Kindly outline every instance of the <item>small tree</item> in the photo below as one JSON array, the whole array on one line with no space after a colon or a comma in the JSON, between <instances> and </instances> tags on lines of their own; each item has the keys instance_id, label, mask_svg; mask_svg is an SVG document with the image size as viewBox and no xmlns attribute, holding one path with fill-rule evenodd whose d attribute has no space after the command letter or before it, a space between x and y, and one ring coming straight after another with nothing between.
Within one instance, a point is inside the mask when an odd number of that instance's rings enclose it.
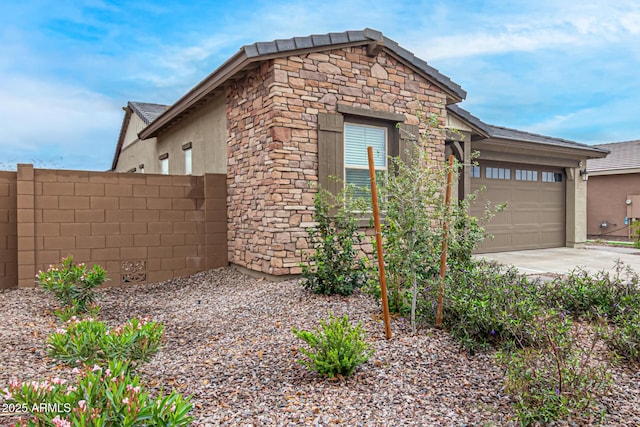
<instances>
[{"instance_id":1,"label":"small tree","mask_svg":"<svg viewBox=\"0 0 640 427\"><path fill-rule=\"evenodd\" d=\"M445 169L439 165L429 165L424 160L425 152L415 147L412 163L405 163L398 158L393 159L393 172L386 174L383 178L380 187L381 206L386 215L382 230L384 241L385 266L388 274L390 307L399 312L410 312L412 328L415 332L416 304L420 287L436 277L439 269L438 265L442 236L441 220L444 214L444 204L442 196Z\"/></svg>"},{"instance_id":2,"label":"small tree","mask_svg":"<svg viewBox=\"0 0 640 427\"><path fill-rule=\"evenodd\" d=\"M358 219L354 212L362 211L364 201L353 197L356 189L352 186L348 186L336 196L323 189L319 189L314 201L314 219L316 226L308 229L309 240L314 251L310 256L308 264L302 264L303 285L314 292L328 295L332 294L349 295L362 286L366 281L364 261L358 257L358 247L362 242L363 236L358 230Z\"/></svg>"},{"instance_id":3,"label":"small tree","mask_svg":"<svg viewBox=\"0 0 640 427\"><path fill-rule=\"evenodd\" d=\"M477 193L470 194L465 200L454 202L452 208L447 208L444 198L448 166L433 161L423 146L429 136L429 132L437 125L437 121L431 116L426 130L420 135L418 144L410 148L411 162L404 162L399 158L392 158L393 167L383 177L380 189L380 204L386 215L382 231L384 242L385 266L388 273L390 308L399 312L410 313L412 329L415 333L417 302L421 290L437 284L442 246L444 221L449 221L450 227L447 241L450 251L449 266L461 266L470 261L472 251L486 235L477 218L469 216L469 204L477 198ZM482 219L489 219L492 211L487 209ZM462 166L457 162L453 167L456 171Z\"/></svg>"}]
</instances>

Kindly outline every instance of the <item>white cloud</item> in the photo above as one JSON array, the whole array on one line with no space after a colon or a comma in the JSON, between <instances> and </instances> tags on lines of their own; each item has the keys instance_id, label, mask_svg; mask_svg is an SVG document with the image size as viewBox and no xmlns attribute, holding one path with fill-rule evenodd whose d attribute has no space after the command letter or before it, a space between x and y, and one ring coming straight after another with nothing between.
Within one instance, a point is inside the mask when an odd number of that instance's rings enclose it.
<instances>
[{"instance_id":1,"label":"white cloud","mask_svg":"<svg viewBox=\"0 0 640 427\"><path fill-rule=\"evenodd\" d=\"M543 49L601 46L605 43L618 43L630 46L637 46L640 42L637 37L640 33L640 5L633 2L625 2L613 5L602 2L580 3L570 2L566 5L561 2L541 6L534 10L523 10L519 12L508 12L503 15L496 15L495 19L489 20L484 16L466 14L464 19L479 24L452 28L449 36L431 37L428 44L421 49L425 56L430 59L457 58L478 55L485 55L524 51L528 52Z\"/></svg>"},{"instance_id":2,"label":"white cloud","mask_svg":"<svg viewBox=\"0 0 640 427\"><path fill-rule=\"evenodd\" d=\"M122 112L119 107L103 96L78 87L56 84L20 77L4 76L0 83L0 97L3 101L0 105L0 149L3 153L2 162L25 162L56 163L63 159L66 167L103 170L109 167L122 117ZM109 147L104 144L105 140L111 141Z\"/></svg>"}]
</instances>

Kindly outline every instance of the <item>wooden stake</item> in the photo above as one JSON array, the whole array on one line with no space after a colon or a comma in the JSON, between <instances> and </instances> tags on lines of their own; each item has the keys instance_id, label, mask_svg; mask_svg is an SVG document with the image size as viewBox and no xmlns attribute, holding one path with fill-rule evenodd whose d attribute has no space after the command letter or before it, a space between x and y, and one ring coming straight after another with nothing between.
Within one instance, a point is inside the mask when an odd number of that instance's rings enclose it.
<instances>
[{"instance_id":1,"label":"wooden stake","mask_svg":"<svg viewBox=\"0 0 640 427\"><path fill-rule=\"evenodd\" d=\"M448 246L447 242L448 238L449 220L449 209L451 198L453 175L454 156L450 154L448 163L449 165L445 201L445 215L443 227L443 232L442 249L440 263L440 288L438 296L436 319L436 327L440 328L442 323L443 305L445 286L445 277L447 262L447 254Z\"/></svg>"},{"instance_id":2,"label":"wooden stake","mask_svg":"<svg viewBox=\"0 0 640 427\"><path fill-rule=\"evenodd\" d=\"M386 339L390 339L392 335L391 332L389 308L387 296L386 278L385 273L382 245L381 231L379 211L374 162L373 147L367 147L372 199L372 207L374 218L374 222L377 254L379 269L379 278L380 282L383 311L383 315L385 326L385 331Z\"/></svg>"}]
</instances>

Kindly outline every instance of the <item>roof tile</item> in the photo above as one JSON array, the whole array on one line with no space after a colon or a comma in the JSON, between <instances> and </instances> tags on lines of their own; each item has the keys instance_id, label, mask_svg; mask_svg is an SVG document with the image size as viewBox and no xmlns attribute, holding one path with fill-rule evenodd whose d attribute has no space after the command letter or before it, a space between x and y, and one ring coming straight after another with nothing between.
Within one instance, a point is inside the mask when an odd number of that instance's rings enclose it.
<instances>
[{"instance_id":1,"label":"roof tile","mask_svg":"<svg viewBox=\"0 0 640 427\"><path fill-rule=\"evenodd\" d=\"M276 40L277 50L280 52L294 50L296 49L296 45L294 40L293 39L289 39L281 40L283 39L279 40Z\"/></svg>"},{"instance_id":2,"label":"roof tile","mask_svg":"<svg viewBox=\"0 0 640 427\"><path fill-rule=\"evenodd\" d=\"M342 33L329 33L329 36L332 44L340 44L347 43L350 41L348 36L346 32Z\"/></svg>"},{"instance_id":3,"label":"roof tile","mask_svg":"<svg viewBox=\"0 0 640 427\"><path fill-rule=\"evenodd\" d=\"M590 172L601 171L623 170L628 169L640 169L640 140L627 141L597 145L598 148L609 150L610 154L606 158L598 159L590 159L587 164L587 168Z\"/></svg>"},{"instance_id":4,"label":"roof tile","mask_svg":"<svg viewBox=\"0 0 640 427\"><path fill-rule=\"evenodd\" d=\"M487 133L491 138L517 141L530 142L555 146L572 148L585 149L601 153L605 153L608 151L597 146L588 145L560 138L551 137L519 130L487 124L457 105L448 105L447 109L458 115L473 125Z\"/></svg>"},{"instance_id":5,"label":"roof tile","mask_svg":"<svg viewBox=\"0 0 640 427\"><path fill-rule=\"evenodd\" d=\"M314 47L312 39L309 37L294 37L293 39L295 43L297 49L305 49Z\"/></svg>"},{"instance_id":6,"label":"roof tile","mask_svg":"<svg viewBox=\"0 0 640 427\"><path fill-rule=\"evenodd\" d=\"M152 122L169 108L169 106L160 104L149 103L139 102L129 102L128 105L143 121L147 125L151 124Z\"/></svg>"},{"instance_id":7,"label":"roof tile","mask_svg":"<svg viewBox=\"0 0 640 427\"><path fill-rule=\"evenodd\" d=\"M278 48L275 42L257 42L255 44L260 55L266 55L276 53L278 52Z\"/></svg>"},{"instance_id":8,"label":"roof tile","mask_svg":"<svg viewBox=\"0 0 640 427\"><path fill-rule=\"evenodd\" d=\"M329 34L325 34L323 35L314 35L310 36L312 40L313 45L317 47L318 46L323 46L331 44L331 40Z\"/></svg>"}]
</instances>

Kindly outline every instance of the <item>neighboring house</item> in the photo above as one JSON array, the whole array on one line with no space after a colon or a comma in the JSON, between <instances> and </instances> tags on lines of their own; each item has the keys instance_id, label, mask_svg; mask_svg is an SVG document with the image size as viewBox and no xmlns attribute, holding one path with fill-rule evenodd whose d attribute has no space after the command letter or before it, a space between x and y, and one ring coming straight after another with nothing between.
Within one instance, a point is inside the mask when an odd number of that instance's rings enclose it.
<instances>
[{"instance_id":1,"label":"neighboring house","mask_svg":"<svg viewBox=\"0 0 640 427\"><path fill-rule=\"evenodd\" d=\"M127 106L123 108L125 114L122 126L120 132L112 165L112 170L127 172L150 173L161 173L160 162L155 161L158 155L156 148L157 146L155 138L140 143L138 134L169 108L169 106L149 103L135 102L128 102Z\"/></svg>"},{"instance_id":2,"label":"neighboring house","mask_svg":"<svg viewBox=\"0 0 640 427\"><path fill-rule=\"evenodd\" d=\"M404 155L425 126L417 118L420 113L434 114L440 127L456 128L456 132L435 132L421 142L434 162L444 162L446 153L453 153L467 164L459 188L462 195L485 183L489 189L482 196L496 202L508 201L511 207L493 221L499 226L489 230L497 237L482 247L484 251L583 244L585 237L586 190L579 173L587 158L607 155L605 151L575 143L487 125L455 105L467 96L460 86L376 30L368 29L251 44L244 47L138 133L139 140L119 139L112 170L126 172L143 163L146 172L157 171L163 166L172 174L194 173L225 173L227 177L229 263L273 275L298 274L302 251L308 248L306 228L312 223L314 182L335 192L339 185L328 178L333 175L347 182L367 182L365 145L376 146L376 168L386 169L388 155ZM480 149L480 169L470 167L470 151ZM517 177L536 172L536 181L523 182ZM130 110L135 111L135 103L129 103ZM122 133L128 134L126 122Z\"/></svg>"},{"instance_id":3,"label":"neighboring house","mask_svg":"<svg viewBox=\"0 0 640 427\"><path fill-rule=\"evenodd\" d=\"M631 237L630 223L635 219L640 219L640 140L620 142L598 145L599 148L609 150L610 154L606 158L589 160L587 166L589 177L587 208L587 232L590 237L599 238L627 238Z\"/></svg>"}]
</instances>

